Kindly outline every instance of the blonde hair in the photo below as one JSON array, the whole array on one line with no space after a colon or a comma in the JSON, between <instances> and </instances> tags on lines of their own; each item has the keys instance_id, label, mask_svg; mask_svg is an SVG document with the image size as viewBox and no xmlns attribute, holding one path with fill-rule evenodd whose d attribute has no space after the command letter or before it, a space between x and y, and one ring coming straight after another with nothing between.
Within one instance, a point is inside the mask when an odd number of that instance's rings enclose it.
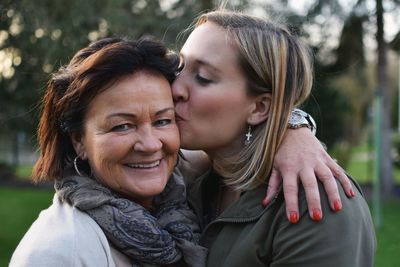
<instances>
[{"instance_id":1,"label":"blonde hair","mask_svg":"<svg viewBox=\"0 0 400 267\"><path fill-rule=\"evenodd\" d=\"M271 104L267 121L254 127L253 140L238 155L223 159L214 162L214 169L224 177L224 183L237 190L246 190L254 188L267 181L273 166L274 155L283 138L291 110L305 100L311 91L313 76L311 53L308 48L299 37L295 36L283 25L270 20L266 20L238 12L218 10L203 14L197 19L196 27L208 21L213 23L225 29L238 49L238 62L241 69L247 78L247 94L253 96L267 93L271 93Z\"/></svg>"}]
</instances>

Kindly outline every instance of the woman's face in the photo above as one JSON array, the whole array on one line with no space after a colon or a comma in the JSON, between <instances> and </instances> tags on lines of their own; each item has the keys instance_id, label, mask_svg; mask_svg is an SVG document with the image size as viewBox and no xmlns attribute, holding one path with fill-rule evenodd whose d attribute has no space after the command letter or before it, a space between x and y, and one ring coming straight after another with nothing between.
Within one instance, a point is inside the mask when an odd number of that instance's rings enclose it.
<instances>
[{"instance_id":1,"label":"woman's face","mask_svg":"<svg viewBox=\"0 0 400 267\"><path fill-rule=\"evenodd\" d=\"M246 94L246 80L239 68L237 48L229 41L230 37L224 29L210 22L206 22L195 29L190 35L181 50L181 72L173 84L172 89L174 99L177 122L180 131L181 147L188 149L200 149L206 151L209 155L223 151L232 152L237 147L241 147L244 141L246 128L246 119L251 106L251 100Z\"/></svg>"},{"instance_id":2,"label":"woman's face","mask_svg":"<svg viewBox=\"0 0 400 267\"><path fill-rule=\"evenodd\" d=\"M89 105L85 119L83 136L73 138L74 147L80 157L88 160L95 178L105 185L146 207L151 205L152 197L160 193L164 188L175 165L179 146L179 135L176 123L170 85L166 79L160 75L151 74L144 72L138 72L118 82L95 97Z\"/></svg>"}]
</instances>

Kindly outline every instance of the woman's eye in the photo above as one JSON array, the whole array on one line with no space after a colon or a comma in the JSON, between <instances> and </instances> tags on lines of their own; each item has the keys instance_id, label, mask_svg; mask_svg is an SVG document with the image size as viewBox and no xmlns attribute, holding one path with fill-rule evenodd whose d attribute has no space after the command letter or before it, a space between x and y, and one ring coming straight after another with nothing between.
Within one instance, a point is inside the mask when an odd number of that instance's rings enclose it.
<instances>
[{"instance_id":1,"label":"woman's eye","mask_svg":"<svg viewBox=\"0 0 400 267\"><path fill-rule=\"evenodd\" d=\"M171 124L172 120L170 119L163 119L155 121L154 126L160 127L161 125L161 127L164 126Z\"/></svg>"},{"instance_id":2,"label":"woman's eye","mask_svg":"<svg viewBox=\"0 0 400 267\"><path fill-rule=\"evenodd\" d=\"M111 131L118 132L125 131L131 129L131 125L126 123L124 124L122 124L112 127Z\"/></svg>"},{"instance_id":3,"label":"woman's eye","mask_svg":"<svg viewBox=\"0 0 400 267\"><path fill-rule=\"evenodd\" d=\"M199 84L203 85L207 85L213 82L212 80L202 77L200 74L196 74L195 78Z\"/></svg>"}]
</instances>

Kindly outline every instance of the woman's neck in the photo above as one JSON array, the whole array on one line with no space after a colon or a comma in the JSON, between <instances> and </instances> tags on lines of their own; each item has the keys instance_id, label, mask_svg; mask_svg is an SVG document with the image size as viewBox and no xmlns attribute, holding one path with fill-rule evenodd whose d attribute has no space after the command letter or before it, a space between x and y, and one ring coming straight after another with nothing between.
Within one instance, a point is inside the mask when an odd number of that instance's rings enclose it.
<instances>
[{"instance_id":1,"label":"woman's neck","mask_svg":"<svg viewBox=\"0 0 400 267\"><path fill-rule=\"evenodd\" d=\"M211 161L217 161L229 158L235 155L236 155L242 151L244 146L243 139L242 141L239 137L233 141L228 144L229 145L224 145L205 150L203 151L207 154Z\"/></svg>"},{"instance_id":2,"label":"woman's neck","mask_svg":"<svg viewBox=\"0 0 400 267\"><path fill-rule=\"evenodd\" d=\"M240 198L240 192L231 188L227 186L221 186L220 188L218 200L217 206L218 204L218 210L217 215L221 214L223 211L235 202Z\"/></svg>"},{"instance_id":3,"label":"woman's neck","mask_svg":"<svg viewBox=\"0 0 400 267\"><path fill-rule=\"evenodd\" d=\"M226 147L213 150L205 151L207 154L212 164L214 170L220 177L223 181L224 175L220 171L220 167L226 165L226 160L231 160L240 153L243 148L243 144L239 142L233 142L233 144ZM217 216L221 213L232 204L238 200L241 192L230 187L226 185L221 180L221 184L218 195L217 212ZM221 168L224 169L224 167Z\"/></svg>"}]
</instances>

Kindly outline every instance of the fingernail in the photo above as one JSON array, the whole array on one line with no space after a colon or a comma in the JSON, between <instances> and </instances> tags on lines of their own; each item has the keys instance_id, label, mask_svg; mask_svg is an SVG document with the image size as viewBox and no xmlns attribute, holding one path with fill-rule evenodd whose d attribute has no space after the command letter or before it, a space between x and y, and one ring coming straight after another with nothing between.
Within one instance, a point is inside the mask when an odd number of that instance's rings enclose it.
<instances>
[{"instance_id":1,"label":"fingernail","mask_svg":"<svg viewBox=\"0 0 400 267\"><path fill-rule=\"evenodd\" d=\"M337 212L341 210L342 209L342 205L340 200L335 200L334 203L334 210Z\"/></svg>"},{"instance_id":2,"label":"fingernail","mask_svg":"<svg viewBox=\"0 0 400 267\"><path fill-rule=\"evenodd\" d=\"M351 187L349 191L351 197L354 197L355 195L355 193Z\"/></svg>"},{"instance_id":3,"label":"fingernail","mask_svg":"<svg viewBox=\"0 0 400 267\"><path fill-rule=\"evenodd\" d=\"M298 216L297 212L290 212L290 221L292 224L296 224L298 221Z\"/></svg>"},{"instance_id":4,"label":"fingernail","mask_svg":"<svg viewBox=\"0 0 400 267\"><path fill-rule=\"evenodd\" d=\"M320 210L314 210L313 213L313 218L311 218L315 221L320 221L322 219L322 215Z\"/></svg>"},{"instance_id":5,"label":"fingernail","mask_svg":"<svg viewBox=\"0 0 400 267\"><path fill-rule=\"evenodd\" d=\"M263 199L261 202L262 206L266 207L270 202L271 201L267 200Z\"/></svg>"}]
</instances>

